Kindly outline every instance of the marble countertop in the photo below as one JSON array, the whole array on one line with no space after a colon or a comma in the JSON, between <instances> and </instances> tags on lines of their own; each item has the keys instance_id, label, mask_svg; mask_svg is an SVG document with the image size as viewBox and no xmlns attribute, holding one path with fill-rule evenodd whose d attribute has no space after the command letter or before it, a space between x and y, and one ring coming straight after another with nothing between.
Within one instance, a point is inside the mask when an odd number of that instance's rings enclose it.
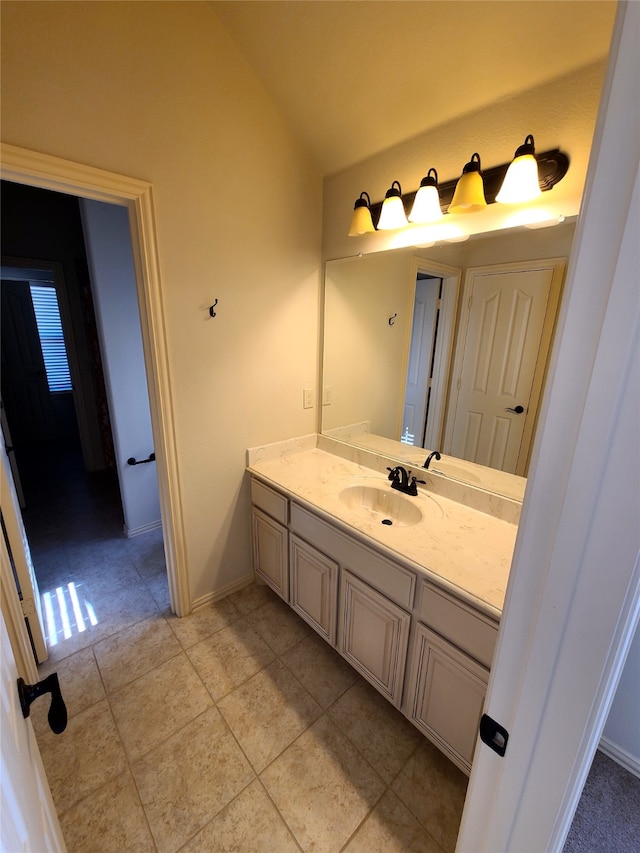
<instances>
[{"instance_id":1,"label":"marble countertop","mask_svg":"<svg viewBox=\"0 0 640 853\"><path fill-rule=\"evenodd\" d=\"M430 577L495 618L501 615L517 531L517 525L465 505L421 486L417 497L405 497L421 509L424 519L413 526L386 526L360 508L349 508L340 498L340 491L353 484L368 484L392 491L385 473L318 448L312 437L250 450L248 456L248 470L273 487L287 493L289 497L350 531L358 538Z\"/></svg>"}]
</instances>

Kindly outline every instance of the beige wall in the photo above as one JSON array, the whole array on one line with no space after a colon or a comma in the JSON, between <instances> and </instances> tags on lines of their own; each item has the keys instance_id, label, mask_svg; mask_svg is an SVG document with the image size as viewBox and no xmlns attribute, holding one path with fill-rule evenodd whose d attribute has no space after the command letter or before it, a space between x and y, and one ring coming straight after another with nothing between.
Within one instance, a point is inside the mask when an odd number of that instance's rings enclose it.
<instances>
[{"instance_id":1,"label":"beige wall","mask_svg":"<svg viewBox=\"0 0 640 853\"><path fill-rule=\"evenodd\" d=\"M165 310L191 593L194 599L223 588L250 572L248 493L244 479L246 447L314 431L316 409L302 410L302 388L315 386L317 367L317 328L321 193L321 179L206 3L2 2L2 141L151 182L154 188L163 301ZM217 317L210 320L206 306L218 298Z\"/></svg>"},{"instance_id":2,"label":"beige wall","mask_svg":"<svg viewBox=\"0 0 640 853\"><path fill-rule=\"evenodd\" d=\"M325 179L323 210L323 257L327 259L385 250L398 244L398 233L382 232L355 238L347 236L353 205L362 190L367 190L373 202L380 201L393 180L399 180L405 193L415 190L430 167L436 167L441 183L455 179L475 151L479 152L485 168L509 162L527 134L533 133L537 152L559 148L570 157L568 174L550 191L544 193L536 205L569 217L578 213L582 194L605 68L605 59L545 85L495 103L492 108L476 111L383 152L359 164ZM479 214L446 217L447 221L481 232L497 227L511 212L511 206L494 204ZM416 235L403 245L425 243L426 234Z\"/></svg>"}]
</instances>

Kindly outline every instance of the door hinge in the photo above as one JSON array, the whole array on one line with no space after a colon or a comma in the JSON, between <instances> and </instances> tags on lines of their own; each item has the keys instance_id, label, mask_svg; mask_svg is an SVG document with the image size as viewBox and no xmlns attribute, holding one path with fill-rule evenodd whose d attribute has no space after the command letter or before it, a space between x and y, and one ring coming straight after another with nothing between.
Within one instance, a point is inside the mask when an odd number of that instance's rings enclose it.
<instances>
[{"instance_id":1,"label":"door hinge","mask_svg":"<svg viewBox=\"0 0 640 853\"><path fill-rule=\"evenodd\" d=\"M501 757L505 755L507 743L509 736L508 731L486 714L483 714L480 723L480 737L482 741L496 752Z\"/></svg>"}]
</instances>

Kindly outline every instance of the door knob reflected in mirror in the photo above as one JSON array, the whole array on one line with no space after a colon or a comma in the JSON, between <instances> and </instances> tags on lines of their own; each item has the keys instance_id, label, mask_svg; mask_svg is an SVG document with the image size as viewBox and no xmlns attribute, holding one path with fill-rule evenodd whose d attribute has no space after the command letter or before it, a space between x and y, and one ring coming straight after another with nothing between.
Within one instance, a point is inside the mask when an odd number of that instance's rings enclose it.
<instances>
[{"instance_id":1,"label":"door knob reflected in mirror","mask_svg":"<svg viewBox=\"0 0 640 853\"><path fill-rule=\"evenodd\" d=\"M518 406L512 408L508 406L505 410L505 411L516 414L522 414L524 411L524 407L520 405L516 405Z\"/></svg>"}]
</instances>

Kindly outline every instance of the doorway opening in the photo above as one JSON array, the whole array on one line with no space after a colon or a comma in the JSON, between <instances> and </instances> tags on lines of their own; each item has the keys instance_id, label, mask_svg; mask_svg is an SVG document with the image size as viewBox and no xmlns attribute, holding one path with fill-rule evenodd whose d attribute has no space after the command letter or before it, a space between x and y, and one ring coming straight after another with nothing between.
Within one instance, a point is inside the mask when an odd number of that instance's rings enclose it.
<instances>
[{"instance_id":1,"label":"doorway opening","mask_svg":"<svg viewBox=\"0 0 640 853\"><path fill-rule=\"evenodd\" d=\"M10 182L3 182L2 250L7 253L2 265L2 375L3 429L42 602L43 628L51 655L61 658L140 618L171 608L159 507L156 525L150 525L136 541L124 537L122 491L115 458L112 425L114 397L107 392L103 371L103 343L98 332L78 198ZM45 307L37 302L41 295L50 296ZM65 362L71 382L64 380Z\"/></svg>"},{"instance_id":2,"label":"doorway opening","mask_svg":"<svg viewBox=\"0 0 640 853\"><path fill-rule=\"evenodd\" d=\"M415 286L412 327L407 372L403 413L403 424L400 442L420 447L428 447L427 436L431 431L431 422L433 418L433 408L430 404L436 356L441 302L443 287L443 279L418 270Z\"/></svg>"}]
</instances>

